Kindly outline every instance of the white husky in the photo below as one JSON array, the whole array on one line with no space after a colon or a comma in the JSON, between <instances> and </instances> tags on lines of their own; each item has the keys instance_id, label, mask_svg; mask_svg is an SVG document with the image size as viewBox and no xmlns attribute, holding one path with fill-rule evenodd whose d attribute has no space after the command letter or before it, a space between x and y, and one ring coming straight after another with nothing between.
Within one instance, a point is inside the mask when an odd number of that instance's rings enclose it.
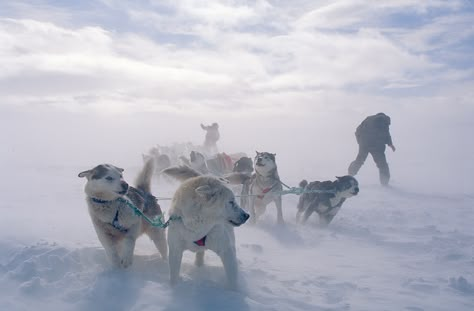
<instances>
[{"instance_id":1,"label":"white husky","mask_svg":"<svg viewBox=\"0 0 474 311\"><path fill-rule=\"evenodd\" d=\"M153 172L153 161L147 161L136 181L136 188L129 186L124 180L122 176L123 169L109 164L99 165L92 169L79 173L78 177L87 177L87 182L85 186L86 199L92 221L100 242L103 246L108 257L115 266L126 268L132 264L135 244L136 240L142 233L146 233L153 241L163 258L167 259L167 248L165 230L150 226L141 216L136 215L130 206L135 206L150 218L163 213L154 196L150 192L150 185Z\"/></svg>"},{"instance_id":2,"label":"white husky","mask_svg":"<svg viewBox=\"0 0 474 311\"><path fill-rule=\"evenodd\" d=\"M163 172L183 182L177 190L171 203L170 218L175 219L169 223L168 234L170 281L173 286L178 282L183 252L188 249L196 253L195 265L201 266L204 261L204 251L209 249L215 252L221 259L226 272L230 288L237 288L237 265L234 230L234 226L239 226L246 222L249 216L236 202L233 192L216 178L209 176L202 176L197 172L186 166L167 168Z\"/></svg>"}]
</instances>

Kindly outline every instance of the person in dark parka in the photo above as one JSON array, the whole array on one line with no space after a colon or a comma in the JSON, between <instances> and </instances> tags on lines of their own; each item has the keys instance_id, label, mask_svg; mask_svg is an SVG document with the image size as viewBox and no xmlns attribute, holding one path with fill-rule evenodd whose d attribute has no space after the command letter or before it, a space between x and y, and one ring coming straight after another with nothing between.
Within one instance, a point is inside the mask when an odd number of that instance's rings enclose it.
<instances>
[{"instance_id":1,"label":"person in dark parka","mask_svg":"<svg viewBox=\"0 0 474 311\"><path fill-rule=\"evenodd\" d=\"M388 164L386 160L385 151L385 145L387 145L394 151L396 150L389 131L389 127L391 122L390 117L382 113L376 113L378 114L367 117L357 128L355 134L359 147L359 151L357 157L350 165L348 169L348 174L353 176L356 175L359 170L364 163L369 153L371 154L379 170L380 183L387 186L390 178L390 173Z\"/></svg>"}]
</instances>

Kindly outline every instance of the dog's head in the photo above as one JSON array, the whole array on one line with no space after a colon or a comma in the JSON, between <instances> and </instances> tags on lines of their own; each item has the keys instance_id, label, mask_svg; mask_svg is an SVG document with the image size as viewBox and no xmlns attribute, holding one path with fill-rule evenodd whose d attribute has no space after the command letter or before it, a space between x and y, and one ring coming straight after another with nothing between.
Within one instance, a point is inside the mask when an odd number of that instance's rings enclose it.
<instances>
[{"instance_id":1,"label":"dog's head","mask_svg":"<svg viewBox=\"0 0 474 311\"><path fill-rule=\"evenodd\" d=\"M238 204L232 191L216 178L205 176L200 176L187 181L182 184L183 191L177 194L182 198L186 197L185 193L186 189L194 189L193 200L191 205L182 202L183 221L187 227L195 227L201 223L212 224L223 223L227 223L235 226L239 226L243 224L248 220L249 216ZM183 206L188 206L187 208Z\"/></svg>"},{"instance_id":2,"label":"dog's head","mask_svg":"<svg viewBox=\"0 0 474 311\"><path fill-rule=\"evenodd\" d=\"M276 154L265 152L260 152L256 151L256 155L254 159L255 165L255 170L259 172L260 173L266 173L276 169L277 167L275 158Z\"/></svg>"},{"instance_id":3,"label":"dog's head","mask_svg":"<svg viewBox=\"0 0 474 311\"><path fill-rule=\"evenodd\" d=\"M340 177L336 177L337 179L335 182L338 191L342 193L344 197L348 198L357 195L359 192L359 188L358 181L352 176L348 175Z\"/></svg>"},{"instance_id":4,"label":"dog's head","mask_svg":"<svg viewBox=\"0 0 474 311\"><path fill-rule=\"evenodd\" d=\"M160 170L167 168L171 166L171 161L169 156L165 154L162 154L157 157L155 163L156 161L156 167Z\"/></svg>"},{"instance_id":5,"label":"dog's head","mask_svg":"<svg viewBox=\"0 0 474 311\"><path fill-rule=\"evenodd\" d=\"M88 196L98 199L109 201L113 200L126 194L128 190L129 186L124 180L122 175L123 169L109 164L101 164L90 170L84 171L78 174L78 177L87 177L87 182L85 187L85 191Z\"/></svg>"},{"instance_id":6,"label":"dog's head","mask_svg":"<svg viewBox=\"0 0 474 311\"><path fill-rule=\"evenodd\" d=\"M191 151L190 154L190 161L193 166L199 166L197 167L204 165L206 161L204 156L202 153L195 151Z\"/></svg>"},{"instance_id":7,"label":"dog's head","mask_svg":"<svg viewBox=\"0 0 474 311\"><path fill-rule=\"evenodd\" d=\"M243 173L247 173L251 174L253 171L253 163L250 157L241 157L239 160L234 163L233 172Z\"/></svg>"},{"instance_id":8,"label":"dog's head","mask_svg":"<svg viewBox=\"0 0 474 311\"><path fill-rule=\"evenodd\" d=\"M191 151L190 154L190 167L198 171L203 173L207 173L208 169L205 157L202 153L195 151Z\"/></svg>"}]
</instances>

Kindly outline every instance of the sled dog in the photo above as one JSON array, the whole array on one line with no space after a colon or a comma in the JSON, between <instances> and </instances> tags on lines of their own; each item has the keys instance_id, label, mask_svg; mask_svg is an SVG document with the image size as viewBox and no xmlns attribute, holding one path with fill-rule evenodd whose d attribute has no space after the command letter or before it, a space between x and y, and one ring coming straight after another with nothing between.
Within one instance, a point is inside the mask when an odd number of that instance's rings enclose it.
<instances>
[{"instance_id":1,"label":"sled dog","mask_svg":"<svg viewBox=\"0 0 474 311\"><path fill-rule=\"evenodd\" d=\"M339 177L334 181L314 181L309 183L305 180L301 181L300 185L307 193L301 194L297 207L298 210L296 218L297 222L305 223L312 213L315 212L319 214L319 221L322 226L327 226L334 218L347 198L357 195L359 191L358 182L354 177L347 175L348 176Z\"/></svg>"},{"instance_id":2,"label":"sled dog","mask_svg":"<svg viewBox=\"0 0 474 311\"><path fill-rule=\"evenodd\" d=\"M161 171L171 166L171 161L170 157L166 154L160 153L159 149L157 147L153 147L147 154L142 154L143 162L145 163L151 159L154 161L154 169L158 182L160 179Z\"/></svg>"},{"instance_id":3,"label":"sled dog","mask_svg":"<svg viewBox=\"0 0 474 311\"><path fill-rule=\"evenodd\" d=\"M187 166L166 168L163 173L175 178L182 182L178 188L172 200L169 213L171 219L177 219L170 222L168 230L170 281L173 286L178 282L183 252L188 250L196 252L195 263L198 267L204 264L204 250L212 250L221 258L230 288L236 288L238 272L235 243L234 228L245 223L250 216L236 203L234 195L219 179L211 176L203 176L198 172Z\"/></svg>"},{"instance_id":4,"label":"sled dog","mask_svg":"<svg viewBox=\"0 0 474 311\"><path fill-rule=\"evenodd\" d=\"M255 169L255 173L249 185L249 210L251 218L250 220L252 223L256 223L259 217L264 214L267 205L271 202L275 203L277 210L277 222L280 224L284 223L282 209L282 199L281 194L282 188L282 184L279 177L275 157L277 155L266 152L259 152L257 151L254 159Z\"/></svg>"},{"instance_id":5,"label":"sled dog","mask_svg":"<svg viewBox=\"0 0 474 311\"><path fill-rule=\"evenodd\" d=\"M155 198L150 192L150 184L154 169L152 160L145 163L136 180L136 187L129 186L122 176L123 169L109 164L101 164L89 170L79 173L79 177L85 177L87 181L85 186L86 200L91 219L99 240L104 248L107 256L114 266L125 268L132 264L136 239L145 232L152 240L163 258L167 259L167 252L166 235L164 230L149 225L142 217L135 214L130 205L134 205L150 218L163 213Z\"/></svg>"}]
</instances>

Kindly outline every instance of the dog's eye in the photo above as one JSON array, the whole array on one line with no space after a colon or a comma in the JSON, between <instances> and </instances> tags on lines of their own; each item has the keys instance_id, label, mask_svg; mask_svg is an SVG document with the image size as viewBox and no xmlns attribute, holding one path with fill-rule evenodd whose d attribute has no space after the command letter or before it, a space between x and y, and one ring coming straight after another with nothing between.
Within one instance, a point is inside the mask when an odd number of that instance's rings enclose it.
<instances>
[{"instance_id":1,"label":"dog's eye","mask_svg":"<svg viewBox=\"0 0 474 311\"><path fill-rule=\"evenodd\" d=\"M105 179L109 181L112 181L114 179L110 176L107 176Z\"/></svg>"}]
</instances>

